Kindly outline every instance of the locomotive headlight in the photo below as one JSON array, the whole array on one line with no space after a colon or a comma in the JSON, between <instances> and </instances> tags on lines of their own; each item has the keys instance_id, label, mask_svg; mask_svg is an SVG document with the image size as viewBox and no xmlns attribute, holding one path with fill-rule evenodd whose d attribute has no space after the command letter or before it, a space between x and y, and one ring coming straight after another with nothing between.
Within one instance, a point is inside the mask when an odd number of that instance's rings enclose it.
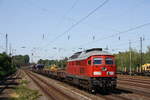
<instances>
[{"instance_id":1,"label":"locomotive headlight","mask_svg":"<svg viewBox=\"0 0 150 100\"><path fill-rule=\"evenodd\" d=\"M98 71L96 71L92 73L94 74L92 75L102 75L102 73Z\"/></svg>"},{"instance_id":2,"label":"locomotive headlight","mask_svg":"<svg viewBox=\"0 0 150 100\"><path fill-rule=\"evenodd\" d=\"M114 72L113 71L109 71L108 70L107 75L114 75Z\"/></svg>"}]
</instances>

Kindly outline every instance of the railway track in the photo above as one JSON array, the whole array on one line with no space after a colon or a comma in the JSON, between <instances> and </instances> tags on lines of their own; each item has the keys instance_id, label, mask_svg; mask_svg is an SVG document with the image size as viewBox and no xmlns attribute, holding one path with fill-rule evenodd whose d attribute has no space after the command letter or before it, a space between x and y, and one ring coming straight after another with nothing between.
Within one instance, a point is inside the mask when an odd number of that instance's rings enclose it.
<instances>
[{"instance_id":1,"label":"railway track","mask_svg":"<svg viewBox=\"0 0 150 100\"><path fill-rule=\"evenodd\" d=\"M147 76L143 77L145 76L136 76L124 75L118 75L118 79L122 79L135 80L148 81L150 81L150 77L145 77Z\"/></svg>"},{"instance_id":2,"label":"railway track","mask_svg":"<svg viewBox=\"0 0 150 100\"><path fill-rule=\"evenodd\" d=\"M106 92L100 91L95 95L98 97L98 100L100 99L109 100L131 100L126 97L119 94L122 94L120 93L127 94L125 93L130 93L130 92L118 89L111 91L104 93ZM87 91L86 90L86 92L87 92ZM89 94L89 93L88 92L88 94Z\"/></svg>"},{"instance_id":3,"label":"railway track","mask_svg":"<svg viewBox=\"0 0 150 100\"><path fill-rule=\"evenodd\" d=\"M141 96L150 97L150 93L143 91L135 89L122 86L118 86L118 88L125 90L131 91L133 94L136 94Z\"/></svg>"},{"instance_id":4,"label":"railway track","mask_svg":"<svg viewBox=\"0 0 150 100\"><path fill-rule=\"evenodd\" d=\"M126 81L130 82L128 81L133 82L145 84L150 84L150 80L145 80L133 79L122 79L120 78L117 80L122 81Z\"/></svg>"},{"instance_id":5,"label":"railway track","mask_svg":"<svg viewBox=\"0 0 150 100\"><path fill-rule=\"evenodd\" d=\"M87 93L87 95L85 92L85 96L88 97L81 100L94 100L92 99L97 100L139 100L139 98L144 96L145 98L150 97L149 93L145 91L141 90L138 90L134 88L128 88L128 85L131 86L131 83L133 83L132 86L135 86L137 81L131 82L133 81L127 81L127 82L123 80L123 81L119 83L119 85L117 89L109 92L108 94L98 93L96 95L92 95ZM65 100L79 100L76 98L74 98L67 94L50 85L49 82L50 81L45 80L34 73L29 71L25 71L28 76L35 82L33 83L36 83L38 87L40 87L42 91L44 91L45 94L49 96L48 97L52 100L62 100L63 97L64 99ZM84 95L83 90L76 91L76 89L74 94L77 93L80 95ZM137 87L147 88L148 87L143 87L142 82L140 83L142 84L138 84ZM131 97L136 99L131 99L130 96L133 96ZM145 86L149 85L148 84L147 82ZM67 86L66 88L69 88L70 86L69 87ZM145 100L149 100L147 99L142 99ZM42 77L44 77L43 75ZM69 92L69 89L68 90ZM81 91L83 92L80 92Z\"/></svg>"},{"instance_id":6,"label":"railway track","mask_svg":"<svg viewBox=\"0 0 150 100\"><path fill-rule=\"evenodd\" d=\"M150 89L150 84L149 80L144 80L144 81L141 79L136 79L138 78L134 79L129 79L128 76L125 80L125 78L121 78L121 76L118 81L118 88L131 91L132 92L134 92L132 93L138 95L142 97L145 96L143 97L148 97L149 99L150 95L150 91L149 93ZM146 98L145 100L147 100Z\"/></svg>"},{"instance_id":7,"label":"railway track","mask_svg":"<svg viewBox=\"0 0 150 100\"><path fill-rule=\"evenodd\" d=\"M132 86L137 86L143 88L150 89L150 85L148 84L143 83L141 82L142 83L130 81L125 80L127 81L123 80L121 80L117 82L119 83L117 84L123 84L127 85L125 84Z\"/></svg>"},{"instance_id":8,"label":"railway track","mask_svg":"<svg viewBox=\"0 0 150 100\"><path fill-rule=\"evenodd\" d=\"M104 98L106 100L131 100L123 96L116 94L110 94L103 96L105 95L99 94L97 94L95 95L101 98Z\"/></svg>"},{"instance_id":9,"label":"railway track","mask_svg":"<svg viewBox=\"0 0 150 100\"><path fill-rule=\"evenodd\" d=\"M51 98L49 99L56 100L62 100L62 99L57 97L56 99L56 96L52 95L52 92L50 91L45 90L45 88L49 89L47 88L55 89L52 91L57 91L55 93L59 91L59 92L61 91L58 90L54 87L49 86L48 81L46 81L43 79L37 76L33 73L29 71L26 71L26 73L38 86L39 87L43 90L41 91L45 91L45 93ZM86 96L90 98L87 98L87 100L94 100L92 99L99 100L117 100L115 99L122 100L130 100L128 98L121 96L117 94L113 94L103 95L103 93L101 94L102 93L98 93L95 95L90 96L92 97ZM68 95L64 93L63 94L63 97L65 94L65 98L66 98L68 99L63 99L66 100L77 100L77 99L70 97L72 98L68 98L68 97ZM75 93L79 93L79 95L81 95L85 94L83 93L80 94L80 91L74 91L74 95ZM41 83L43 83L47 85L47 87L44 86L44 89L42 84L41 86ZM61 95L62 95L62 94L61 94L62 92L61 93L56 93L59 95ZM90 94L86 92L88 95L92 95ZM86 98L82 99L85 100L85 99Z\"/></svg>"},{"instance_id":10,"label":"railway track","mask_svg":"<svg viewBox=\"0 0 150 100\"><path fill-rule=\"evenodd\" d=\"M133 79L127 77L126 79L124 78L119 77L118 81L116 81L120 84L132 86L137 87L145 88L146 89L150 89L150 80L146 80L144 79L145 80L141 79L141 76L138 80L137 78ZM129 75L129 77L130 77L130 76Z\"/></svg>"},{"instance_id":11,"label":"railway track","mask_svg":"<svg viewBox=\"0 0 150 100\"><path fill-rule=\"evenodd\" d=\"M46 81L43 79L32 73L28 71L25 71L25 72L34 82L34 84L35 82L37 86L51 99L49 100L76 100L76 99L64 93L51 85Z\"/></svg>"}]
</instances>

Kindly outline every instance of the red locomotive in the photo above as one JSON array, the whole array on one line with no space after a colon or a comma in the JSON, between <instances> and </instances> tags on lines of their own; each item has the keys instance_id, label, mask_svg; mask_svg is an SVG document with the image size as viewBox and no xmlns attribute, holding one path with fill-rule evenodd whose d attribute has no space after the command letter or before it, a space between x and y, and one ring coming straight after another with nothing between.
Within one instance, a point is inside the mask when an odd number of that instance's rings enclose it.
<instances>
[{"instance_id":1,"label":"red locomotive","mask_svg":"<svg viewBox=\"0 0 150 100\"><path fill-rule=\"evenodd\" d=\"M114 56L105 51L101 51L103 50L100 48L94 48L82 52L78 52L76 53L72 56L70 58L68 61L67 68L67 77L66 75L67 80L71 81L75 84L79 85L82 87L87 88L93 92L95 92L96 89L105 89L103 90L110 89L114 89L116 86L116 78L117 80L116 73L116 66L114 62L115 62Z\"/></svg>"},{"instance_id":2,"label":"red locomotive","mask_svg":"<svg viewBox=\"0 0 150 100\"><path fill-rule=\"evenodd\" d=\"M47 70L34 70L34 72L40 73L44 75L46 75L50 77L62 80L67 82L87 89L91 92L95 93L97 89L98 90L102 90L113 89L115 88L117 83L116 84L117 79L116 74L116 69L115 60L113 55L105 51L101 51L103 50L100 48L92 48L94 49L89 49L84 51L75 53L75 54L70 57L67 64L66 71L62 70L53 71Z\"/></svg>"}]
</instances>

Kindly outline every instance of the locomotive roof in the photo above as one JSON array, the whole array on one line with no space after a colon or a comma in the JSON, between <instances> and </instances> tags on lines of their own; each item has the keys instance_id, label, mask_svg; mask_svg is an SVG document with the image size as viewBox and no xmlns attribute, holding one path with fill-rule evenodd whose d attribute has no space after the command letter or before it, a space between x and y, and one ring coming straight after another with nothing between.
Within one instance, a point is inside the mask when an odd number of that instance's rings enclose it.
<instances>
[{"instance_id":1,"label":"locomotive roof","mask_svg":"<svg viewBox=\"0 0 150 100\"><path fill-rule=\"evenodd\" d=\"M81 52L73 53L75 54L71 56L68 61L81 60L86 59L91 56L98 55L113 55L106 51L101 50L103 49L101 48L91 48L93 49L89 49Z\"/></svg>"},{"instance_id":2,"label":"locomotive roof","mask_svg":"<svg viewBox=\"0 0 150 100\"><path fill-rule=\"evenodd\" d=\"M70 58L71 59L79 58L77 57L83 52L76 52L78 53L74 53Z\"/></svg>"},{"instance_id":3,"label":"locomotive roof","mask_svg":"<svg viewBox=\"0 0 150 100\"><path fill-rule=\"evenodd\" d=\"M102 48L94 48L86 50L86 54L87 52L96 51L102 51Z\"/></svg>"}]
</instances>

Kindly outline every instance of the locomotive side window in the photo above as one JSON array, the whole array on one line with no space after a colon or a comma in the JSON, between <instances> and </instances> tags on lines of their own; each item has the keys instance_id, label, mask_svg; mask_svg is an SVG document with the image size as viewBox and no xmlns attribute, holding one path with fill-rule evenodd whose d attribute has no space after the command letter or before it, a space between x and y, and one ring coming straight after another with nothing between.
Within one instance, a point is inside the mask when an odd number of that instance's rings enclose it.
<instances>
[{"instance_id":1,"label":"locomotive side window","mask_svg":"<svg viewBox=\"0 0 150 100\"><path fill-rule=\"evenodd\" d=\"M78 65L80 65L80 62L78 61L75 63Z\"/></svg>"},{"instance_id":2,"label":"locomotive side window","mask_svg":"<svg viewBox=\"0 0 150 100\"><path fill-rule=\"evenodd\" d=\"M106 58L105 61L106 64L113 64L113 59L111 58Z\"/></svg>"},{"instance_id":3,"label":"locomotive side window","mask_svg":"<svg viewBox=\"0 0 150 100\"><path fill-rule=\"evenodd\" d=\"M89 60L88 63L88 65L91 65L91 60Z\"/></svg>"},{"instance_id":4,"label":"locomotive side window","mask_svg":"<svg viewBox=\"0 0 150 100\"><path fill-rule=\"evenodd\" d=\"M94 58L93 60L93 64L102 64L102 58Z\"/></svg>"}]
</instances>

